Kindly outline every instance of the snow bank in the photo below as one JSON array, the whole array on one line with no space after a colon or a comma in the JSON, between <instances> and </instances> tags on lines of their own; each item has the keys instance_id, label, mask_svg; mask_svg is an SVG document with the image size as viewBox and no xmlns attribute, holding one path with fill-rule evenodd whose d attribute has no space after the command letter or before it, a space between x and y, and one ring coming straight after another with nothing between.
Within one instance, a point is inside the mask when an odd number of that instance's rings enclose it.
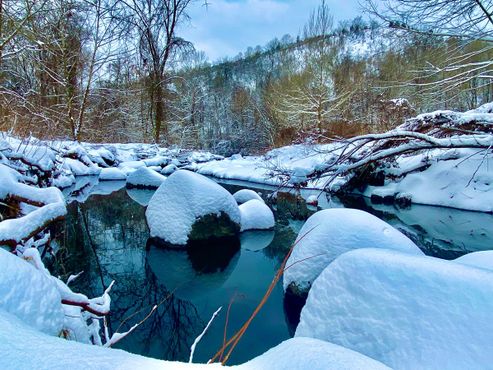
<instances>
[{"instance_id":1,"label":"snow bank","mask_svg":"<svg viewBox=\"0 0 493 370\"><path fill-rule=\"evenodd\" d=\"M140 167L134 172L129 175L127 179L127 187L148 188L158 188L162 184L166 177L162 175L151 169L144 167Z\"/></svg>"},{"instance_id":2,"label":"snow bank","mask_svg":"<svg viewBox=\"0 0 493 370\"><path fill-rule=\"evenodd\" d=\"M458 258L454 260L455 262L470 266L484 269L489 270L493 272L493 251L479 251L477 252L469 253Z\"/></svg>"},{"instance_id":3,"label":"snow bank","mask_svg":"<svg viewBox=\"0 0 493 370\"><path fill-rule=\"evenodd\" d=\"M32 207L32 211L22 217L14 219L10 219L0 222L0 240L12 246L29 238L33 232L66 214L66 210L65 201L60 190L54 187L41 189L17 182L20 176L19 174L2 164L0 164L0 199L5 199L10 196L33 203L38 207Z\"/></svg>"},{"instance_id":4,"label":"snow bank","mask_svg":"<svg viewBox=\"0 0 493 370\"><path fill-rule=\"evenodd\" d=\"M251 200L255 199L263 202L263 200L258 193L252 190L248 189L241 189L233 194L233 196L239 205L240 204L245 203Z\"/></svg>"},{"instance_id":5,"label":"snow bank","mask_svg":"<svg viewBox=\"0 0 493 370\"><path fill-rule=\"evenodd\" d=\"M158 360L129 353L121 350L88 345L49 336L34 330L26 326L15 317L0 309L0 342L5 344L0 351L0 367L4 370L31 369L42 370L85 370L89 369L110 370L116 369L123 370L145 369L149 370L212 369L225 369L219 364L193 364ZM319 340L308 338L292 338L247 363L233 367L240 370L264 370L305 369L309 367L313 370L348 369L364 369L373 370L388 369L383 364L350 350Z\"/></svg>"},{"instance_id":6,"label":"snow bank","mask_svg":"<svg viewBox=\"0 0 493 370\"><path fill-rule=\"evenodd\" d=\"M0 309L8 312L14 315L28 325L50 335L58 336L63 328L64 318L64 314L61 302L61 297L57 287L54 281L31 265L23 259L0 248ZM6 343L10 343L10 341L1 341L7 349Z\"/></svg>"},{"instance_id":7,"label":"snow bank","mask_svg":"<svg viewBox=\"0 0 493 370\"><path fill-rule=\"evenodd\" d=\"M493 321L490 316L493 311L493 273L432 257L416 256L395 251L376 249L360 249L343 254L328 266L315 281L309 293L307 302L301 314L301 320L296 332L296 337L311 337L331 342L359 352L397 369L474 369L489 368L493 362Z\"/></svg>"},{"instance_id":8,"label":"snow bank","mask_svg":"<svg viewBox=\"0 0 493 370\"><path fill-rule=\"evenodd\" d=\"M354 209L341 209L326 209L313 214L305 223L299 233L292 253L287 262L287 268L283 276L283 286L285 291L292 282L297 289L303 292L308 290L315 279L335 258L348 251L359 248L373 248L392 249L416 255L422 255L421 250L406 236L382 220L366 212Z\"/></svg>"},{"instance_id":9,"label":"snow bank","mask_svg":"<svg viewBox=\"0 0 493 370\"><path fill-rule=\"evenodd\" d=\"M455 150L446 152L441 151L431 163L430 167L423 171L408 174L399 182L388 181L384 187L368 187L364 194L368 196L383 194L396 197L403 196L407 197L414 203L449 207L486 212L493 212L493 172L490 167L491 155L484 157L484 153L472 150ZM422 160L424 155L417 155L400 161L399 172L406 172L413 166L411 159ZM452 159L445 160L446 156Z\"/></svg>"},{"instance_id":10,"label":"snow bank","mask_svg":"<svg viewBox=\"0 0 493 370\"><path fill-rule=\"evenodd\" d=\"M253 199L244 203L239 206L239 210L241 215L241 231L252 230L261 230L272 229L275 225L274 215L270 209L263 201L257 199Z\"/></svg>"},{"instance_id":11,"label":"snow bank","mask_svg":"<svg viewBox=\"0 0 493 370\"><path fill-rule=\"evenodd\" d=\"M215 182L198 174L184 170L178 170L166 179L158 189L153 196L146 211L146 218L150 229L151 237L157 237L175 245L186 245L193 226L198 219L207 215L219 216L224 213L234 224L240 224L240 212L234 198L230 193Z\"/></svg>"},{"instance_id":12,"label":"snow bank","mask_svg":"<svg viewBox=\"0 0 493 370\"><path fill-rule=\"evenodd\" d=\"M103 168L100 173L99 176L99 180L102 181L111 181L126 180L127 178L126 174L119 169L117 168Z\"/></svg>"},{"instance_id":13,"label":"snow bank","mask_svg":"<svg viewBox=\"0 0 493 370\"><path fill-rule=\"evenodd\" d=\"M389 369L388 367L379 362L354 351L323 341L310 338L297 337L285 341L258 357L238 367L240 368L251 369L279 370L294 369L327 370L348 370L352 369L357 370L363 370Z\"/></svg>"}]
</instances>

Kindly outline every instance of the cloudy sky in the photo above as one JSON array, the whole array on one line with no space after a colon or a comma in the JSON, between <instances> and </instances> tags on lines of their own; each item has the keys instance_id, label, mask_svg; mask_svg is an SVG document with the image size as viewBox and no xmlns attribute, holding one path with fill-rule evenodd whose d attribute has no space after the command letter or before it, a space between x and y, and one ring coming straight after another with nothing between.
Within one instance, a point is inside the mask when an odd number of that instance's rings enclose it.
<instances>
[{"instance_id":1,"label":"cloudy sky","mask_svg":"<svg viewBox=\"0 0 493 370\"><path fill-rule=\"evenodd\" d=\"M198 0L190 8L191 23L184 26L180 33L182 37L194 43L196 49L205 51L211 61L228 56L234 56L243 51L249 46L264 45L275 37L281 38L285 34L297 35L307 20L311 11L318 6L321 0L208 0L209 6L205 7L202 0ZM333 13L336 25L339 20L351 19L360 14L358 0L326 0Z\"/></svg>"}]
</instances>

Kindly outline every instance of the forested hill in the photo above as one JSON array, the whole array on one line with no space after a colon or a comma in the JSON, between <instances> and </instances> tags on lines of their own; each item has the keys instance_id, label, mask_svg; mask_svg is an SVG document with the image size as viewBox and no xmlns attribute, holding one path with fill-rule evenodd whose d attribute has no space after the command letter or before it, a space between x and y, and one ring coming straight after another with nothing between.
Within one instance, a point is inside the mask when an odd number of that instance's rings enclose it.
<instances>
[{"instance_id":1,"label":"forested hill","mask_svg":"<svg viewBox=\"0 0 493 370\"><path fill-rule=\"evenodd\" d=\"M428 88L423 84L438 81L443 75L433 75L422 68L432 64L440 65L443 54L458 46L458 41L427 35L419 35L366 23L358 18L330 34L294 40L289 36L273 40L264 47L251 48L234 58L211 65L200 61L200 54L188 61L189 65L179 73L184 78L175 83L175 98L173 107L177 108L177 115L192 135L187 135L188 145L201 146L227 154L242 149L257 150L303 140L323 141L326 136L347 136L360 133L385 131L401 123L404 118L420 112L446 108L464 110L473 108L490 98L490 87L472 93L469 88L475 81L453 87L433 86ZM179 112L187 114L185 121ZM481 45L467 45L478 49ZM175 132L184 133L181 127Z\"/></svg>"}]
</instances>

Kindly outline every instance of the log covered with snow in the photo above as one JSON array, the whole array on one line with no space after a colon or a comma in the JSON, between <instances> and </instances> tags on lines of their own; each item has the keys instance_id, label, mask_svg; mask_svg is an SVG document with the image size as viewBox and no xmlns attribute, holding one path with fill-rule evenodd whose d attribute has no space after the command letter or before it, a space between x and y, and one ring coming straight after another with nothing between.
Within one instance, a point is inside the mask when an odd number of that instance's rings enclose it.
<instances>
[{"instance_id":1,"label":"log covered with snow","mask_svg":"<svg viewBox=\"0 0 493 370\"><path fill-rule=\"evenodd\" d=\"M478 369L489 368L493 362L493 321L490 316L493 311L493 272L431 257L413 255L396 251L377 249L360 249L343 254L328 266L314 282L301 315L301 320L296 332L296 337L311 337L331 342L359 352L396 369Z\"/></svg>"},{"instance_id":2,"label":"log covered with snow","mask_svg":"<svg viewBox=\"0 0 493 370\"><path fill-rule=\"evenodd\" d=\"M219 237L237 235L240 228L240 213L236 201L230 193L215 182L201 175L185 170L178 170L166 179L151 198L146 213L146 217L150 230L151 237L159 239L172 245L184 246L191 240L198 240L213 237Z\"/></svg>"},{"instance_id":3,"label":"log covered with snow","mask_svg":"<svg viewBox=\"0 0 493 370\"><path fill-rule=\"evenodd\" d=\"M303 226L299 233L295 242L295 246L287 262L283 278L283 284L284 290L290 289L291 293L298 295L305 294L319 274L338 256L348 251L359 248L373 248L392 249L415 255L423 255L420 249L407 237L389 224L370 214L361 210L341 208L334 208L320 211L312 215Z\"/></svg>"}]
</instances>

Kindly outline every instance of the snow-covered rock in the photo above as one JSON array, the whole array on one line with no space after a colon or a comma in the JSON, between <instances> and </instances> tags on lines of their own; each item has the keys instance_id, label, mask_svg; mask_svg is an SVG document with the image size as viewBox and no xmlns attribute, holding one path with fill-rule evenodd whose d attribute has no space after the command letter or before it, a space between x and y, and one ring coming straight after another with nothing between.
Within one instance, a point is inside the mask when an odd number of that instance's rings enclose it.
<instances>
[{"instance_id":1,"label":"snow-covered rock","mask_svg":"<svg viewBox=\"0 0 493 370\"><path fill-rule=\"evenodd\" d=\"M164 181L167 178L153 170L146 167L140 167L135 171L128 175L126 186L130 188L134 187L137 188L149 189L158 188Z\"/></svg>"},{"instance_id":2,"label":"snow-covered rock","mask_svg":"<svg viewBox=\"0 0 493 370\"><path fill-rule=\"evenodd\" d=\"M493 362L493 321L490 316L493 311L493 272L431 257L413 255L396 251L377 249L360 249L343 254L331 263L314 282L301 315L301 320L296 332L296 337L311 337L331 342L359 352L396 369L480 369L489 368Z\"/></svg>"},{"instance_id":3,"label":"snow-covered rock","mask_svg":"<svg viewBox=\"0 0 493 370\"><path fill-rule=\"evenodd\" d=\"M121 169L110 167L112 168L103 168L99 174L99 180L102 181L122 181L126 180L127 177L125 173L120 170Z\"/></svg>"},{"instance_id":4,"label":"snow-covered rock","mask_svg":"<svg viewBox=\"0 0 493 370\"><path fill-rule=\"evenodd\" d=\"M189 240L197 237L193 229L194 225L202 219L211 218L212 225L207 226L209 235L228 234L236 233L240 223L240 212L234 198L230 193L215 182L201 175L185 170L178 170L166 179L154 194L146 211L146 217L150 230L151 237L155 237L174 245L186 245ZM218 225L213 223L218 221L223 221Z\"/></svg>"},{"instance_id":5,"label":"snow-covered rock","mask_svg":"<svg viewBox=\"0 0 493 370\"><path fill-rule=\"evenodd\" d=\"M489 270L493 272L493 251L480 251L466 254L454 260L455 262L470 266L484 269Z\"/></svg>"},{"instance_id":6,"label":"snow-covered rock","mask_svg":"<svg viewBox=\"0 0 493 370\"><path fill-rule=\"evenodd\" d=\"M21 320L27 325L47 334L58 336L63 328L64 318L64 314L61 302L61 297L56 284L53 280L23 259L0 248L0 309L11 313Z\"/></svg>"},{"instance_id":7,"label":"snow-covered rock","mask_svg":"<svg viewBox=\"0 0 493 370\"><path fill-rule=\"evenodd\" d=\"M399 231L387 223L368 213L360 210L340 208L322 210L312 215L306 222L298 234L293 251L287 262L288 268L283 275L283 286L285 291L292 284L293 292L303 293L309 290L312 283L323 270L338 256L348 251L359 248L373 248L392 249L416 255L424 255L421 251L412 241Z\"/></svg>"},{"instance_id":8,"label":"snow-covered rock","mask_svg":"<svg viewBox=\"0 0 493 370\"><path fill-rule=\"evenodd\" d=\"M241 189L233 194L233 198L234 197L238 204L242 204L254 199L258 200L263 202L263 200L258 193L252 190L248 189Z\"/></svg>"},{"instance_id":9,"label":"snow-covered rock","mask_svg":"<svg viewBox=\"0 0 493 370\"><path fill-rule=\"evenodd\" d=\"M161 170L161 174L167 176L175 172L179 168L174 164L173 163L166 166Z\"/></svg>"},{"instance_id":10,"label":"snow-covered rock","mask_svg":"<svg viewBox=\"0 0 493 370\"><path fill-rule=\"evenodd\" d=\"M306 200L306 202L308 205L315 206L315 207L318 206L318 196L316 195L310 195Z\"/></svg>"},{"instance_id":11,"label":"snow-covered rock","mask_svg":"<svg viewBox=\"0 0 493 370\"><path fill-rule=\"evenodd\" d=\"M271 229L275 226L275 222L273 213L269 207L262 201L256 199L252 199L240 205L239 208L241 216L241 231L252 230L266 230Z\"/></svg>"}]
</instances>

